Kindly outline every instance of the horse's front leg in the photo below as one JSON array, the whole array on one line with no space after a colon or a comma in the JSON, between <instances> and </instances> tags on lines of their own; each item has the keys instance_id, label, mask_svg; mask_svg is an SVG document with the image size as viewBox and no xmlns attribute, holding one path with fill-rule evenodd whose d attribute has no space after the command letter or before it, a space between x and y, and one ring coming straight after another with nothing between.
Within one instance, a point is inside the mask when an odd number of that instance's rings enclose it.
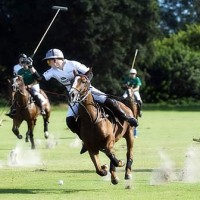
<instances>
[{"instance_id":1,"label":"horse's front leg","mask_svg":"<svg viewBox=\"0 0 200 200\"><path fill-rule=\"evenodd\" d=\"M33 134L35 123L36 122L32 121L28 123L28 129L27 133L28 133L26 137L28 137L29 136L31 144L31 149L35 149L34 135Z\"/></svg>"},{"instance_id":2,"label":"horse's front leg","mask_svg":"<svg viewBox=\"0 0 200 200\"><path fill-rule=\"evenodd\" d=\"M131 128L126 132L125 137L127 145L127 155L126 153L127 160L125 172L125 179L127 180L132 178L131 172L131 168L133 161L133 149L134 139L132 133L132 128Z\"/></svg>"},{"instance_id":3,"label":"horse's front leg","mask_svg":"<svg viewBox=\"0 0 200 200\"><path fill-rule=\"evenodd\" d=\"M24 137L20 134L19 130L19 126L20 127L22 121L18 121L14 119L13 120L12 132L16 135L18 139L22 139Z\"/></svg>"},{"instance_id":4,"label":"horse's front leg","mask_svg":"<svg viewBox=\"0 0 200 200\"><path fill-rule=\"evenodd\" d=\"M48 120L48 116L47 115L49 114L47 114L43 116L44 130L44 135L45 139L48 139L49 135L48 130L48 125L49 121Z\"/></svg>"},{"instance_id":5,"label":"horse's front leg","mask_svg":"<svg viewBox=\"0 0 200 200\"><path fill-rule=\"evenodd\" d=\"M119 160L115 157L114 153L108 152L106 152L106 155L109 157L110 161L110 168L111 180L112 184L116 185L117 183L118 185L119 179L116 173L116 167L123 167L125 164L123 160Z\"/></svg>"},{"instance_id":6,"label":"horse's front leg","mask_svg":"<svg viewBox=\"0 0 200 200\"><path fill-rule=\"evenodd\" d=\"M116 173L116 168L112 161L110 161L110 171L109 169L111 176L111 183L115 185L119 183L119 179Z\"/></svg>"},{"instance_id":7,"label":"horse's front leg","mask_svg":"<svg viewBox=\"0 0 200 200\"><path fill-rule=\"evenodd\" d=\"M101 176L106 176L107 174L107 172L106 168L107 169L104 165L102 167L100 164L99 156L99 152L93 153L95 152L88 151L92 161L95 167L96 171L97 174Z\"/></svg>"}]
</instances>

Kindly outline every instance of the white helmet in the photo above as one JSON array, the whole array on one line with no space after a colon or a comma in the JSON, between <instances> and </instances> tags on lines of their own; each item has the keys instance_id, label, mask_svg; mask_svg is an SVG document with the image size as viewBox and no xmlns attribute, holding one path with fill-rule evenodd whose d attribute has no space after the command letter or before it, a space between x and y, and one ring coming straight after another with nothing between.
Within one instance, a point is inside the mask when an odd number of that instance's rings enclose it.
<instances>
[{"instance_id":1,"label":"white helmet","mask_svg":"<svg viewBox=\"0 0 200 200\"><path fill-rule=\"evenodd\" d=\"M137 74L136 68L135 70L134 68L130 70L130 74Z\"/></svg>"},{"instance_id":2,"label":"white helmet","mask_svg":"<svg viewBox=\"0 0 200 200\"><path fill-rule=\"evenodd\" d=\"M45 58L43 60L53 59L56 58L60 59L64 59L64 56L61 50L57 49L50 49L46 54Z\"/></svg>"}]
</instances>

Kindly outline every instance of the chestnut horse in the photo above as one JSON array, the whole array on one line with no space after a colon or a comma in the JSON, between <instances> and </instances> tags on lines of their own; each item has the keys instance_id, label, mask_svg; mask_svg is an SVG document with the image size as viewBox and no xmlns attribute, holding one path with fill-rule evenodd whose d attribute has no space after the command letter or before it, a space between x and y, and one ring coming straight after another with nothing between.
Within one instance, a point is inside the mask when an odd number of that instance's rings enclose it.
<instances>
[{"instance_id":1,"label":"chestnut horse","mask_svg":"<svg viewBox=\"0 0 200 200\"><path fill-rule=\"evenodd\" d=\"M79 103L78 114L80 118L80 137L88 151L92 161L96 169L96 173L101 176L107 176L107 168L105 164L101 166L99 156L99 151L104 152L110 160L110 166L111 180L112 184L117 184L119 180L116 174L116 167L122 167L125 165L124 161L117 159L115 155L114 148L115 143L121 138L124 137L126 141L127 149L126 156L127 160L125 172L125 179L131 179L131 166L133 162L133 148L134 138L132 133L134 128L130 126L129 123L120 119L116 120L113 120L108 117L108 114L104 112L105 108L103 110L94 100L92 95L90 91L90 81L88 77L91 72L91 68L86 74L82 75L74 73L75 77L72 87L69 93L71 99L71 103ZM124 107L128 115L132 116L131 110L122 103L118 101L120 107Z\"/></svg>"},{"instance_id":2,"label":"chestnut horse","mask_svg":"<svg viewBox=\"0 0 200 200\"><path fill-rule=\"evenodd\" d=\"M24 120L27 122L28 128L26 135L25 141L28 142L30 138L31 145L31 149L35 149L35 145L33 133L34 128L36 124L37 118L40 113L40 109L39 108L34 102L31 97L31 95L28 90L27 90L23 80L23 77L18 75L14 79L13 77L12 90L15 93L14 98L15 103L16 107L16 115L14 115L13 120L13 125L12 129L13 133L17 136L18 139L22 139L22 136L19 131L19 128L21 124ZM48 98L45 93L41 90L41 94L45 97L46 101L44 105L44 110L45 108L46 115L43 116L44 128L44 136L47 140L48 136L48 126L51 108L50 105Z\"/></svg>"}]
</instances>

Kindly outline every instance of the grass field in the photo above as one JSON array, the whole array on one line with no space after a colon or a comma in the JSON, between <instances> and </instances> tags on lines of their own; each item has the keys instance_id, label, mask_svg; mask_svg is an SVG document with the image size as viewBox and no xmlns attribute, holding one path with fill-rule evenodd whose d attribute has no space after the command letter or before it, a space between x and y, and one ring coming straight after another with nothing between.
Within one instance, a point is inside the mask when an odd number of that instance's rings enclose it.
<instances>
[{"instance_id":1,"label":"grass field","mask_svg":"<svg viewBox=\"0 0 200 200\"><path fill-rule=\"evenodd\" d=\"M25 143L24 139L19 141L12 133L12 120L6 117L2 114L0 117L3 121L0 127L0 199L9 200L34 200L38 199L47 200L75 199L79 200L99 200L103 199L110 200L132 199L139 200L161 200L170 199L177 200L192 199L196 200L200 198L200 144L192 141L193 137L200 138L200 112L190 111L160 111L147 110L143 112L143 117L139 120L140 124L139 129L139 137L135 139L134 150L134 155L133 178L130 183L124 182L124 168L118 168L117 170L120 181L118 185L111 185L109 176L101 178L97 175L88 154L79 155L81 145L76 136L67 129L65 125L65 108L53 108L49 126L51 140L46 141L43 137L42 119L39 117L35 130L36 150L30 150L30 143ZM123 138L115 145L117 157L125 160L126 154L125 140ZM16 148L19 156L17 164L12 164L10 160L10 154L11 150ZM101 158L102 164L108 163L108 159L101 152ZM25 121L20 129L25 136L26 126ZM58 185L58 180L63 180L64 185ZM131 187L131 189L124 189L128 183Z\"/></svg>"}]
</instances>

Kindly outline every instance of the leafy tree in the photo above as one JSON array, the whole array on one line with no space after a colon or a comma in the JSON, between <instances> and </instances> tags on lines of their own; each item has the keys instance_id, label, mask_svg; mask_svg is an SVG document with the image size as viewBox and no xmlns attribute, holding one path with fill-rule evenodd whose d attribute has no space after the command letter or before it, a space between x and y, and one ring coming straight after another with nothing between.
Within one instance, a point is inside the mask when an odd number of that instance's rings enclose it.
<instances>
[{"instance_id":1,"label":"leafy tree","mask_svg":"<svg viewBox=\"0 0 200 200\"><path fill-rule=\"evenodd\" d=\"M1 37L0 65L5 66L5 70L12 76L12 66L16 63L19 53L23 52L31 55L49 24L55 13L55 10L50 10L53 5L67 6L69 8L68 12L62 12L61 11L38 50L34 58L34 64L40 73L46 69L46 64L41 61L48 49L53 48L58 48L62 49L67 58L77 60L89 66L93 67L94 73L93 85L105 92L118 95L122 93L121 83L121 79L124 74L129 71L136 48L138 48L139 52L137 66L142 74L153 60L153 48L152 43L158 32L158 13L159 9L157 0L133 0L112 0L108 1L104 0L72 0L63 0L51 1L45 0L41 1L21 0L1 0L0 7L0 17L4 20L0 20ZM57 91L57 85L52 88Z\"/></svg>"},{"instance_id":2,"label":"leafy tree","mask_svg":"<svg viewBox=\"0 0 200 200\"><path fill-rule=\"evenodd\" d=\"M191 98L196 99L200 97L199 91L200 89L200 82L199 78L200 70L199 65L200 67L200 26L193 25L187 27L187 31L181 31L177 34L165 39L155 41L156 52L155 61L153 65L149 69L149 73L151 78L147 80L146 95L147 101L157 102L162 101L186 99Z\"/></svg>"},{"instance_id":3,"label":"leafy tree","mask_svg":"<svg viewBox=\"0 0 200 200\"><path fill-rule=\"evenodd\" d=\"M74 47L78 47L80 53L78 56L76 51L71 53L73 53L72 57L79 57L79 59L88 65L93 67L94 71L94 77L93 84L107 93L118 94L122 91L120 79L124 73L129 71L136 48L139 48L140 52L139 62L143 64L141 68L142 71L146 64L153 57L152 42L155 37L156 37L158 20L158 5L156 1L122 0L116 0L108 1L104 0L94 1L86 0L81 2L81 7L79 1L68 2L70 7L69 16L67 27L72 28L72 32L75 33L73 42L70 44L66 43L66 51L69 52ZM77 10L80 15L85 17L84 20L76 15ZM68 38L69 36L65 34L64 38Z\"/></svg>"},{"instance_id":4,"label":"leafy tree","mask_svg":"<svg viewBox=\"0 0 200 200\"><path fill-rule=\"evenodd\" d=\"M199 0L176 0L178 1L170 0L161 0L159 1L160 5L160 13L161 19L160 23L161 29L163 33L168 35L172 33L175 33L180 30L186 29L186 25L188 24L195 23L199 23L200 21L200 4Z\"/></svg>"}]
</instances>

